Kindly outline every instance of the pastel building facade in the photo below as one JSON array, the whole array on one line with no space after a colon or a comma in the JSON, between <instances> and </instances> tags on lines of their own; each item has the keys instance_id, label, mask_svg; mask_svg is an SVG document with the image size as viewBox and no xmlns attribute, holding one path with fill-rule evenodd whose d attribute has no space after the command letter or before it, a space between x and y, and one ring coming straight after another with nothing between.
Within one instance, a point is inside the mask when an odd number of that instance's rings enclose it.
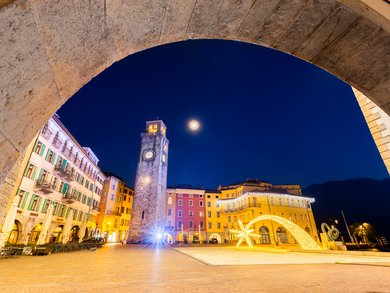
<instances>
[{"instance_id":1,"label":"pastel building facade","mask_svg":"<svg viewBox=\"0 0 390 293\"><path fill-rule=\"evenodd\" d=\"M94 235L96 231L96 221L98 213L98 207L105 177L98 166L98 159L91 149L82 147L61 122L58 116L53 116L40 131L33 143L32 151L27 154L28 158L20 185L15 195L17 199L17 209L15 223L5 242L12 244L36 244L42 229L42 224L47 216L48 207L51 206L52 214L49 227L42 242L58 243L63 241L63 228L69 216L71 231L65 241L80 241L80 237L85 238ZM80 227L85 227L85 231L80 231Z\"/></svg>"},{"instance_id":2,"label":"pastel building facade","mask_svg":"<svg viewBox=\"0 0 390 293\"><path fill-rule=\"evenodd\" d=\"M99 236L104 238L108 242L116 243L124 241L128 238L129 233L134 192L132 188L128 187L124 181L118 176L111 173L105 173L106 179L104 183L103 190L99 207L99 214L97 218L97 231Z\"/></svg>"},{"instance_id":3,"label":"pastel building facade","mask_svg":"<svg viewBox=\"0 0 390 293\"><path fill-rule=\"evenodd\" d=\"M172 238L178 241L182 241L186 240L192 242L195 236L199 238L201 242L206 239L206 220L205 197L205 191L206 190L188 187L169 187L167 190L167 215L170 214L167 219L167 223L173 223L172 227L173 233ZM168 204L172 201L172 205Z\"/></svg>"},{"instance_id":4,"label":"pastel building facade","mask_svg":"<svg viewBox=\"0 0 390 293\"><path fill-rule=\"evenodd\" d=\"M255 179L220 187L216 190L208 190L192 188L167 188L167 207L172 210L166 214L170 214L169 222L175 223L173 237L178 241L182 241L183 237L191 241L194 235L200 235L201 241L212 241L220 243L237 242L237 235L229 231L233 229L239 229L239 220L245 225L257 217L264 215L275 215L288 220L296 224L310 235L315 241L320 242L311 205L315 199L302 196L300 186L295 184L275 185L265 181ZM285 227L270 220L264 220L253 224L254 233L258 234L259 238L254 238L254 243L260 245L297 245L296 241ZM171 197L174 204L169 205Z\"/></svg>"}]
</instances>

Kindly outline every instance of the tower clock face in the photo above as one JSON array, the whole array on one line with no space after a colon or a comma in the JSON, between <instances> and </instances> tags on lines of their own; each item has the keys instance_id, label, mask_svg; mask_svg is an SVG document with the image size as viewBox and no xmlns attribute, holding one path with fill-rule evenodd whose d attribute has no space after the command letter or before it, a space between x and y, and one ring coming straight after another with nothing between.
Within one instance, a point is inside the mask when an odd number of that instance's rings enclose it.
<instances>
[{"instance_id":1,"label":"tower clock face","mask_svg":"<svg viewBox=\"0 0 390 293\"><path fill-rule=\"evenodd\" d=\"M143 155L144 160L148 161L152 160L155 156L155 152L152 150L146 150Z\"/></svg>"}]
</instances>

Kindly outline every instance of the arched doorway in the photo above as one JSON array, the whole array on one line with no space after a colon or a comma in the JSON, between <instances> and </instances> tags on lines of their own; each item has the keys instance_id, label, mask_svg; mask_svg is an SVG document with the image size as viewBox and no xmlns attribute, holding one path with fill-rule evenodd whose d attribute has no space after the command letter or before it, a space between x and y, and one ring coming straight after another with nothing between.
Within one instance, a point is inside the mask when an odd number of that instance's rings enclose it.
<instances>
[{"instance_id":1,"label":"arched doorway","mask_svg":"<svg viewBox=\"0 0 390 293\"><path fill-rule=\"evenodd\" d=\"M271 242L270 243L270 238L269 229L265 226L261 226L259 229L260 239L260 243L263 244L270 244Z\"/></svg>"},{"instance_id":2,"label":"arched doorway","mask_svg":"<svg viewBox=\"0 0 390 293\"><path fill-rule=\"evenodd\" d=\"M22 227L20 222L17 220L15 220L15 222L13 226L13 228L9 235L7 242L10 244L16 244L18 241L22 231L21 227Z\"/></svg>"},{"instance_id":3,"label":"arched doorway","mask_svg":"<svg viewBox=\"0 0 390 293\"><path fill-rule=\"evenodd\" d=\"M78 242L79 240L79 236L78 236L80 228L80 227L76 225L77 226L73 226L71 230L70 239L71 242Z\"/></svg>"},{"instance_id":4,"label":"arched doorway","mask_svg":"<svg viewBox=\"0 0 390 293\"><path fill-rule=\"evenodd\" d=\"M290 243L288 241L287 232L285 228L283 227L278 227L276 231L277 238L279 243L286 244Z\"/></svg>"},{"instance_id":5,"label":"arched doorway","mask_svg":"<svg viewBox=\"0 0 390 293\"><path fill-rule=\"evenodd\" d=\"M62 241L62 234L64 225L59 225L59 226L55 228L52 234L52 236L50 242L55 243L61 243Z\"/></svg>"},{"instance_id":6,"label":"arched doorway","mask_svg":"<svg viewBox=\"0 0 390 293\"><path fill-rule=\"evenodd\" d=\"M222 240L220 235L216 233L214 233L209 236L209 241L210 243L214 243L215 241L216 240L218 244L222 243Z\"/></svg>"},{"instance_id":7,"label":"arched doorway","mask_svg":"<svg viewBox=\"0 0 390 293\"><path fill-rule=\"evenodd\" d=\"M42 227L42 223L38 223L40 224L36 224L30 233L28 240L28 243L35 244L37 242L40 232L41 234Z\"/></svg>"}]
</instances>

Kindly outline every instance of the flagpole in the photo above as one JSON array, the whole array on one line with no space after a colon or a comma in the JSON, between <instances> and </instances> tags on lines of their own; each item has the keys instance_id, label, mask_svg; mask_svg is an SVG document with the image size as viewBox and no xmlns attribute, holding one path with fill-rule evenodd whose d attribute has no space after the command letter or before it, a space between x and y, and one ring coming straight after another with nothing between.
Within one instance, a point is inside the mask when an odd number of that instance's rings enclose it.
<instances>
[{"instance_id":1,"label":"flagpole","mask_svg":"<svg viewBox=\"0 0 390 293\"><path fill-rule=\"evenodd\" d=\"M348 225L346 221L345 215L344 214L342 209L341 212L344 220L345 226L346 224L347 231L349 235L350 239L352 243L355 243L351 235Z\"/></svg>"}]
</instances>

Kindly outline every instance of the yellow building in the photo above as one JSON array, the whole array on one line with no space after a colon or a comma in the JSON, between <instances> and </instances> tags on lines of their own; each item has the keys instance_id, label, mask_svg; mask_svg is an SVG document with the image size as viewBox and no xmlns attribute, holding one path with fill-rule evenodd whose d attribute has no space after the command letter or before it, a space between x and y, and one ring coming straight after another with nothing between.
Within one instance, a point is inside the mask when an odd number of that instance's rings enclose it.
<instances>
[{"instance_id":1,"label":"yellow building","mask_svg":"<svg viewBox=\"0 0 390 293\"><path fill-rule=\"evenodd\" d=\"M212 239L216 239L219 244L228 240L225 237L225 231L224 227L225 223L224 217L221 213L221 209L219 205L219 201L221 198L221 192L217 190L206 190L205 194L206 202L206 238L209 242L214 240Z\"/></svg>"},{"instance_id":2,"label":"yellow building","mask_svg":"<svg viewBox=\"0 0 390 293\"><path fill-rule=\"evenodd\" d=\"M127 238L129 231L134 192L132 188L128 187L123 180L119 177L111 173L105 173L107 178L103 186L103 190L99 208L99 214L97 218L97 228L99 232L99 235L106 239L107 242L119 242L123 241Z\"/></svg>"},{"instance_id":3,"label":"yellow building","mask_svg":"<svg viewBox=\"0 0 390 293\"><path fill-rule=\"evenodd\" d=\"M236 241L236 235L231 233L229 229L238 229L238 221L241 220L244 226L257 217L264 215L275 215L290 220L308 233L314 239L318 242L319 240L311 205L314 199L301 196L301 190L299 185L272 185L271 183L255 179L226 186L220 186L217 191L206 192L207 204L206 202L207 220L207 234L209 239L216 238L219 243L229 241ZM252 240L258 244L287 245L293 245L297 242L284 227L271 220L266 220L255 223L253 227L255 233L261 236Z\"/></svg>"}]
</instances>

